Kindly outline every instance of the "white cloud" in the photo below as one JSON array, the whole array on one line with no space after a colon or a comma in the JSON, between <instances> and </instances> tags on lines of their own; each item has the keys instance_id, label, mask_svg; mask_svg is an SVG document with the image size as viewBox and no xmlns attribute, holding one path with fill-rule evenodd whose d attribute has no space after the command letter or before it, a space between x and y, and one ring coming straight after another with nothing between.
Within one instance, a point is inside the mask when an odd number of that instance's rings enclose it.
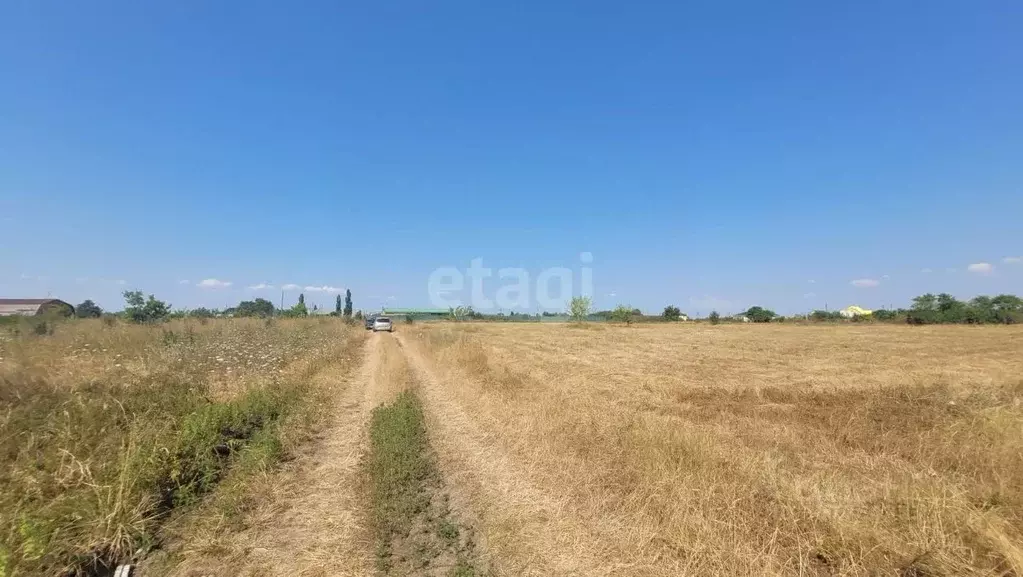
<instances>
[{"instance_id":1,"label":"white cloud","mask_svg":"<svg viewBox=\"0 0 1023 577\"><path fill-rule=\"evenodd\" d=\"M1005 264L1018 264L1023 263L1023 257L1017 256L1013 257L1006 257L1002 259Z\"/></svg>"},{"instance_id":2,"label":"white cloud","mask_svg":"<svg viewBox=\"0 0 1023 577\"><path fill-rule=\"evenodd\" d=\"M882 280L886 280L890 279L890 276L886 274L881 276Z\"/></svg>"},{"instance_id":3,"label":"white cloud","mask_svg":"<svg viewBox=\"0 0 1023 577\"><path fill-rule=\"evenodd\" d=\"M269 290L275 288L271 285L266 283L261 283L247 287L250 290Z\"/></svg>"},{"instance_id":4,"label":"white cloud","mask_svg":"<svg viewBox=\"0 0 1023 577\"><path fill-rule=\"evenodd\" d=\"M876 287L881 283L877 280L873 279L858 279L851 281L851 284L856 287L863 288L871 288Z\"/></svg>"},{"instance_id":5,"label":"white cloud","mask_svg":"<svg viewBox=\"0 0 1023 577\"><path fill-rule=\"evenodd\" d=\"M310 292L338 293L343 292L343 289L326 285L321 286L307 286L303 289Z\"/></svg>"},{"instance_id":6,"label":"white cloud","mask_svg":"<svg viewBox=\"0 0 1023 577\"><path fill-rule=\"evenodd\" d=\"M207 288L216 289L230 287L233 283L229 281L224 281L213 278L209 278L201 281L195 285L201 288Z\"/></svg>"},{"instance_id":7,"label":"white cloud","mask_svg":"<svg viewBox=\"0 0 1023 577\"><path fill-rule=\"evenodd\" d=\"M967 270L972 273L981 274L989 274L994 271L994 266L989 263L983 262L975 263L968 265Z\"/></svg>"},{"instance_id":8,"label":"white cloud","mask_svg":"<svg viewBox=\"0 0 1023 577\"><path fill-rule=\"evenodd\" d=\"M180 285L185 285L190 284L190 281L188 280L179 280L178 283Z\"/></svg>"},{"instance_id":9,"label":"white cloud","mask_svg":"<svg viewBox=\"0 0 1023 577\"><path fill-rule=\"evenodd\" d=\"M298 290L301 288L298 284L289 283L282 286L282 289L286 291L291 291Z\"/></svg>"},{"instance_id":10,"label":"white cloud","mask_svg":"<svg viewBox=\"0 0 1023 577\"><path fill-rule=\"evenodd\" d=\"M815 293L811 292L803 294L803 298L807 299L814 298L817 296Z\"/></svg>"},{"instance_id":11,"label":"white cloud","mask_svg":"<svg viewBox=\"0 0 1023 577\"><path fill-rule=\"evenodd\" d=\"M613 291L609 293L605 296L611 297L613 297L612 298L617 296L617 293Z\"/></svg>"},{"instance_id":12,"label":"white cloud","mask_svg":"<svg viewBox=\"0 0 1023 577\"><path fill-rule=\"evenodd\" d=\"M924 274L928 274L933 272L933 270L929 268L922 268L920 272Z\"/></svg>"}]
</instances>

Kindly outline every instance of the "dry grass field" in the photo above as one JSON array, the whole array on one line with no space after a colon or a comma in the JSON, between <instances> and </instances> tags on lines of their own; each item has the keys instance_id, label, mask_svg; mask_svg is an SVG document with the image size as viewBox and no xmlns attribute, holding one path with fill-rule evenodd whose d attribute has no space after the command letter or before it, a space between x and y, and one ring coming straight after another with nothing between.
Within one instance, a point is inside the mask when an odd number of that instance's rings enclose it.
<instances>
[{"instance_id":1,"label":"dry grass field","mask_svg":"<svg viewBox=\"0 0 1023 577\"><path fill-rule=\"evenodd\" d=\"M1008 326L787 325L458 323L401 324L395 334L371 334L333 318L280 321L226 319L141 325L95 321L70 321L45 330L0 331L0 577L35 575L98 576L114 562L141 561L139 577L393 575L473 577L484 575L670 576L759 575L950 577L961 575L1023 577L1023 328Z\"/></svg>"},{"instance_id":2,"label":"dry grass field","mask_svg":"<svg viewBox=\"0 0 1023 577\"><path fill-rule=\"evenodd\" d=\"M1023 330L1017 327L785 326L490 324L417 324L398 335L420 372L420 386L432 438L446 472L477 517L492 565L505 575L890 575L897 576L1023 575Z\"/></svg>"}]
</instances>

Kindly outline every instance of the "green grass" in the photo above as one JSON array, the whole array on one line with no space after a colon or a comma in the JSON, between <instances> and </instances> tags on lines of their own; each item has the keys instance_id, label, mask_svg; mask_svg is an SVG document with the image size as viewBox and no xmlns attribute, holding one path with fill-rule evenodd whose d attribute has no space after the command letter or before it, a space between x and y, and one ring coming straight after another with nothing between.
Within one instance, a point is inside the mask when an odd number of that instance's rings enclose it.
<instances>
[{"instance_id":1,"label":"green grass","mask_svg":"<svg viewBox=\"0 0 1023 577\"><path fill-rule=\"evenodd\" d=\"M372 515L377 539L377 560L379 569L387 573L393 569L419 571L440 561L450 563L447 575L469 577L480 574L470 561L473 546L471 538L461 539L465 533L453 518L441 490L442 482L430 451L423 412L419 399L411 391L404 391L392 404L376 408L372 415L370 426L371 452L368 461L371 490Z\"/></svg>"},{"instance_id":2,"label":"green grass","mask_svg":"<svg viewBox=\"0 0 1023 577\"><path fill-rule=\"evenodd\" d=\"M390 405L376 408L373 412L370 427L371 451L369 462L374 527L377 533L378 557L382 569L387 570L393 536L407 536L417 516L428 509L430 497L425 487L435 470L428 456L428 444L422 409L417 398L411 392L405 391Z\"/></svg>"},{"instance_id":3,"label":"green grass","mask_svg":"<svg viewBox=\"0 0 1023 577\"><path fill-rule=\"evenodd\" d=\"M231 466L257 467L281 457L278 422L302 400L301 386L251 390L230 401L212 401L206 387L164 377L126 386L102 381L71 389L43 381L0 379L0 577L42 574L80 574L137 556L154 545L158 526L173 508L190 504L212 489Z\"/></svg>"}]
</instances>

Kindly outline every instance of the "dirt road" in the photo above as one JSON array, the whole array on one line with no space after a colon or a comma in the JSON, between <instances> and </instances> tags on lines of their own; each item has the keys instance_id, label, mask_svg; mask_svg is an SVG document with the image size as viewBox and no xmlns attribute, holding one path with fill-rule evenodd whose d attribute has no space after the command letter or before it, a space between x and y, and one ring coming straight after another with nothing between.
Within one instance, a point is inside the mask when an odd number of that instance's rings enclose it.
<instances>
[{"instance_id":1,"label":"dirt road","mask_svg":"<svg viewBox=\"0 0 1023 577\"><path fill-rule=\"evenodd\" d=\"M366 527L366 509L360 466L367 447L367 424L372 408L390 397L394 389L387 374L388 358L388 335L370 334L364 347L361 366L355 371L336 364L327 366L314 377L317 385L326 388L336 400L329 420L309 447L283 470L270 476L267 495L256 511L247 513L244 530L204 542L201 535L192 537L182 553L183 560L173 569L172 574L193 577L209 575L270 576L361 576L374 574L372 537Z\"/></svg>"},{"instance_id":2,"label":"dirt road","mask_svg":"<svg viewBox=\"0 0 1023 577\"><path fill-rule=\"evenodd\" d=\"M460 384L446 379L432 366L432 361L419 352L414 342L398 334L398 338L416 377L427 418L431 441L453 492L478 520L484 547L490 554L488 561L498 574L517 575L586 575L633 574L633 568L626 566L617 567L593 552L614 550L610 542L602 549L593 545L607 540L598 529L580 521L565 496L541 489L523 473L523 469L479 420L467 413L454 394Z\"/></svg>"}]
</instances>

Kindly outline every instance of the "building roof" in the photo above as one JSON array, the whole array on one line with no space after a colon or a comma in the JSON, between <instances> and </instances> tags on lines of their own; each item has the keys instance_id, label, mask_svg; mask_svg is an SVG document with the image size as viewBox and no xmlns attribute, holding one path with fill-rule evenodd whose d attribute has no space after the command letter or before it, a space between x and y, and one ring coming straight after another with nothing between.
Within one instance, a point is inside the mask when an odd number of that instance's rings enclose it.
<instances>
[{"instance_id":1,"label":"building roof","mask_svg":"<svg viewBox=\"0 0 1023 577\"><path fill-rule=\"evenodd\" d=\"M74 307L68 303L55 298L47 298L43 299L0 299L0 316L15 315L34 315L39 313L44 310L44 307L52 308L51 305L57 307L66 307L73 315Z\"/></svg>"},{"instance_id":2,"label":"building roof","mask_svg":"<svg viewBox=\"0 0 1023 577\"><path fill-rule=\"evenodd\" d=\"M446 309L428 308L423 308L419 309L415 308L388 308L386 306L383 310L384 313L393 315L402 314L449 314L450 310Z\"/></svg>"}]
</instances>

